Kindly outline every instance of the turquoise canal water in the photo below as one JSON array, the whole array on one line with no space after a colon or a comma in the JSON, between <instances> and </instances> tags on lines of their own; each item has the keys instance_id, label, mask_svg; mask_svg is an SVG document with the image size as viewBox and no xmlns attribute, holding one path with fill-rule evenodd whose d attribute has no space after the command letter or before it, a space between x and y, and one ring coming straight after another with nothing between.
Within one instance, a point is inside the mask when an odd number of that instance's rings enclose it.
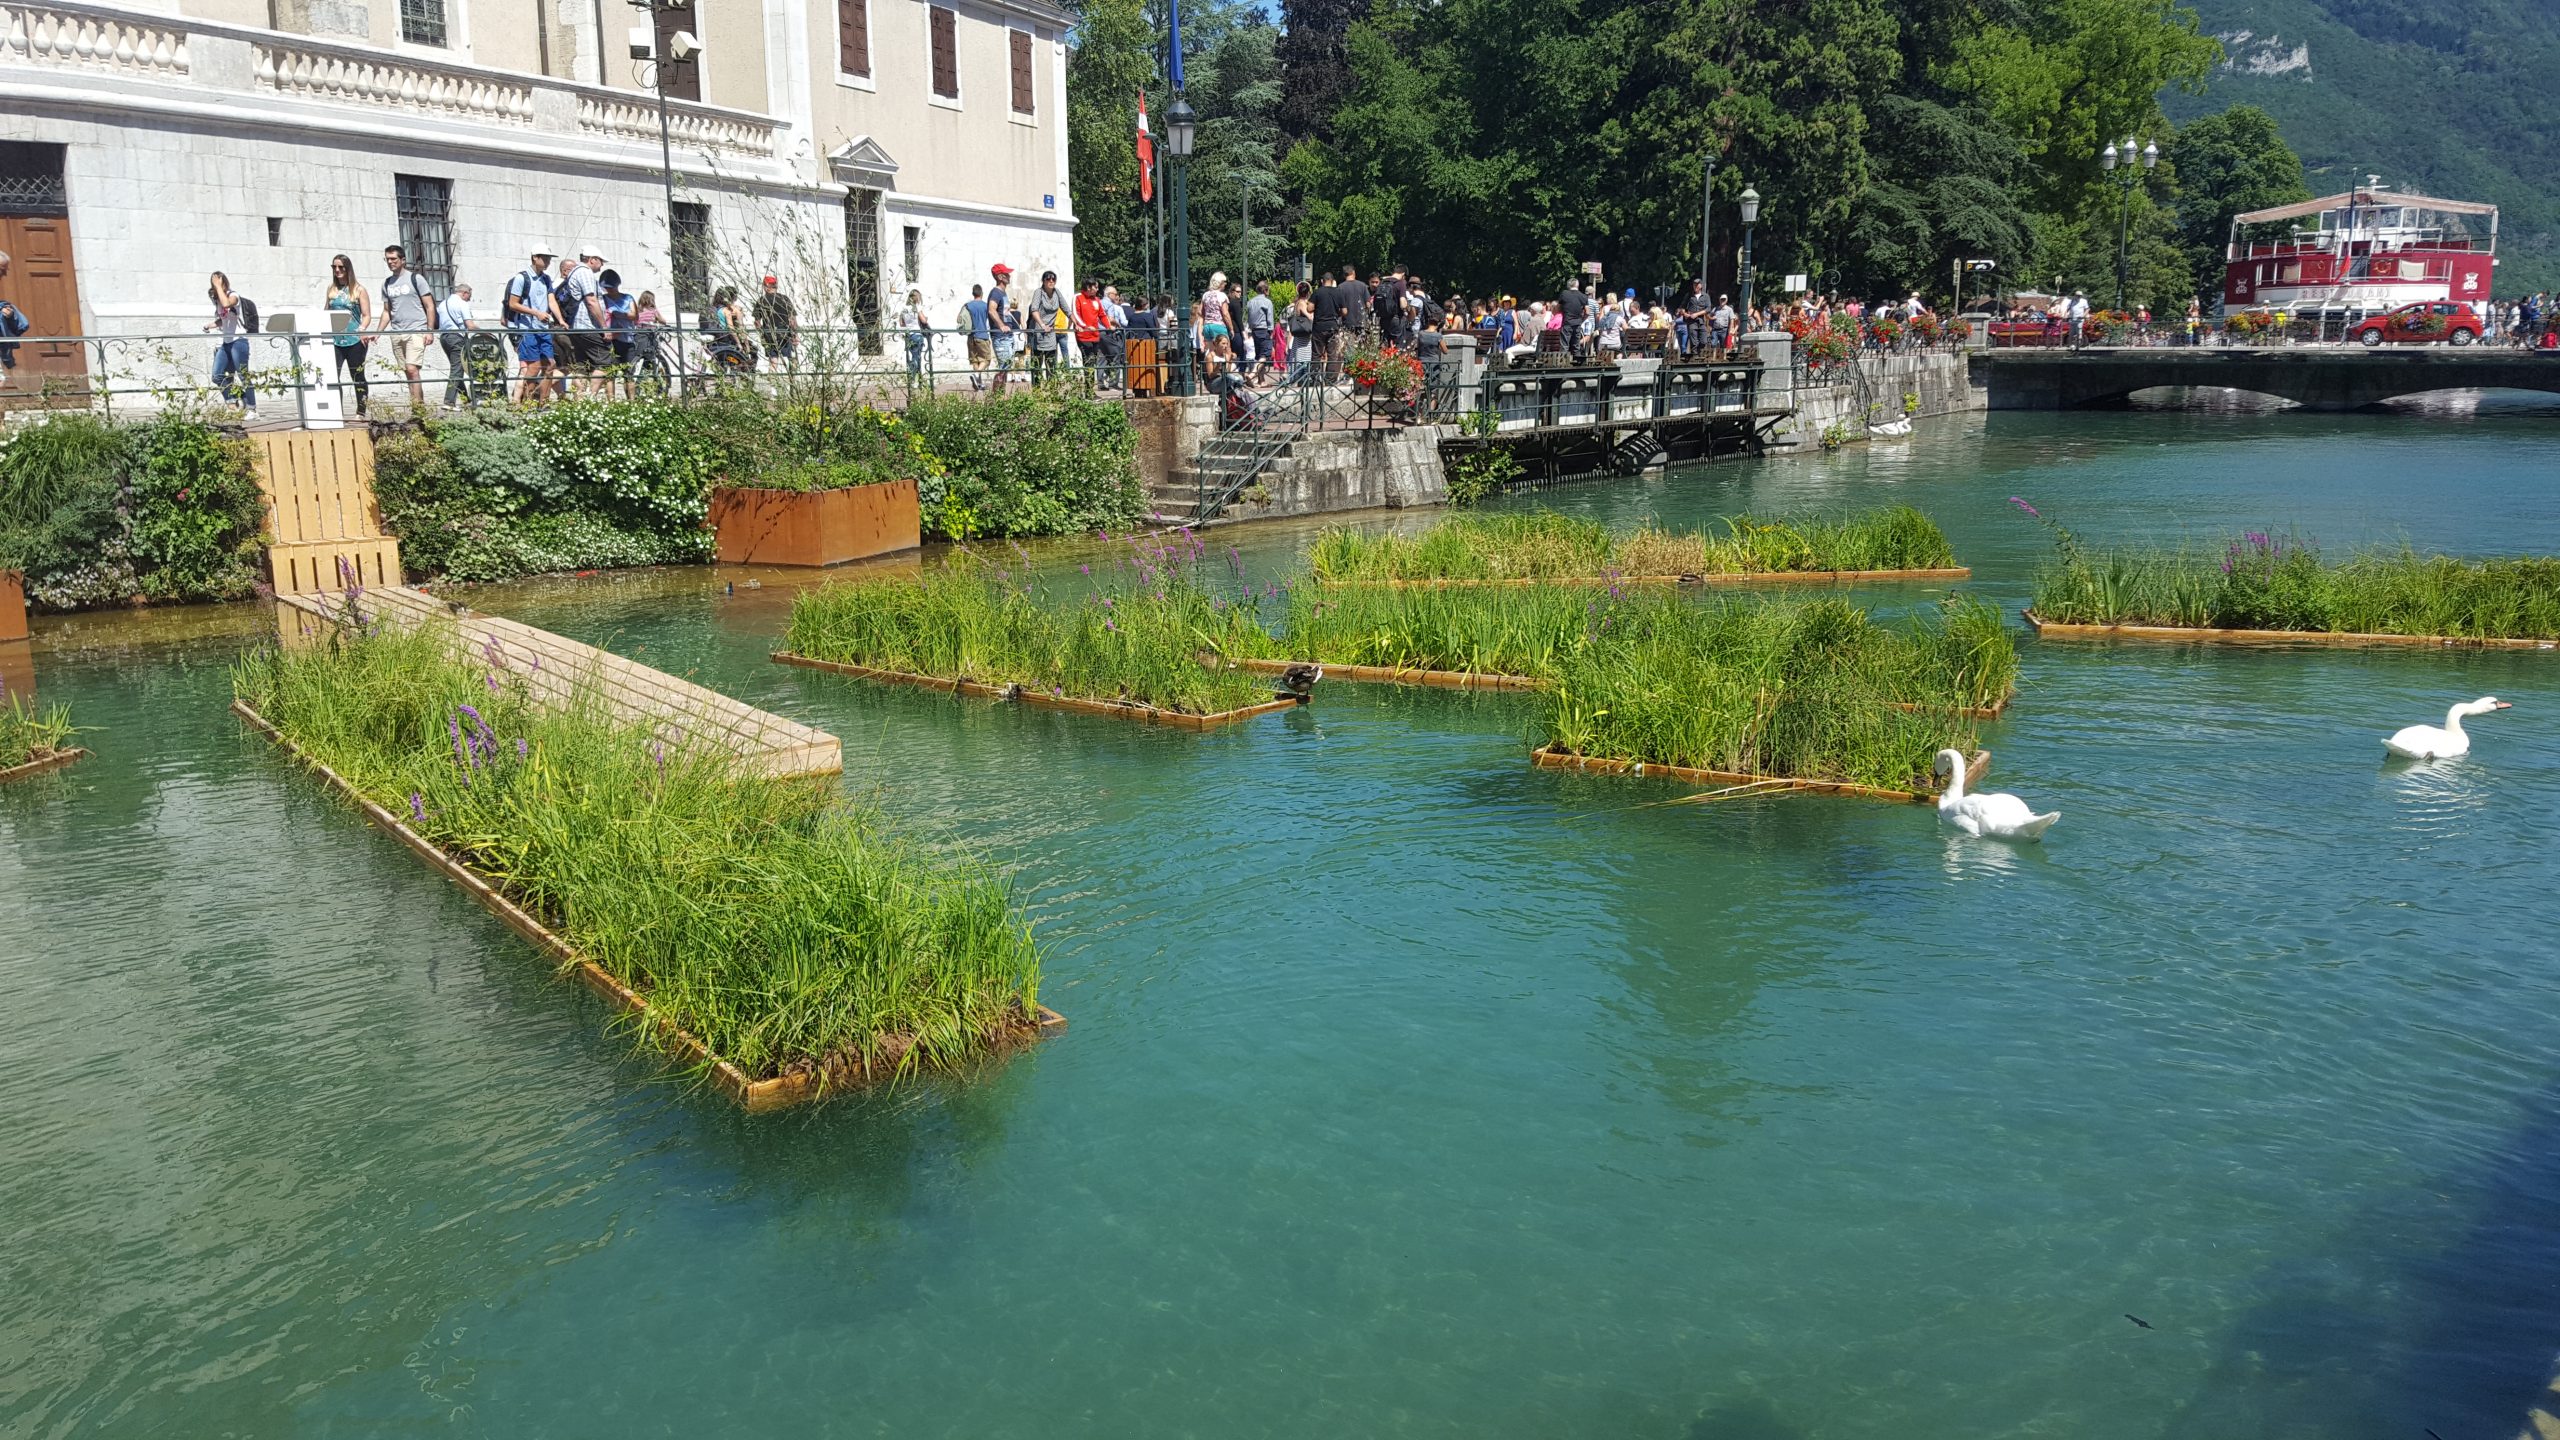
<instances>
[{"instance_id":1,"label":"turquoise canal water","mask_svg":"<svg viewBox=\"0 0 2560 1440\"><path fill-rule=\"evenodd\" d=\"M1310 709L1203 736L884 689L767 663L789 599L779 581L731 596L697 572L529 586L479 597L487 607L614 646L841 734L851 790L1013 868L1049 947L1047 998L1073 1029L985 1077L752 1120L635 1062L598 1004L227 716L226 664L255 629L246 610L58 625L35 655L42 690L76 705L96 755L59 778L0 792L0 1295L0 1431L10 1435L1608 1436L1709 1440L2510 1436L2560 1344L2559 655L2024 646L2024 697L1987 735L1997 782L2064 813L2041 849L1946 839L1926 810L1796 796L1709 807L1636 808L1679 788L1532 770L1527 700L1335 685ZM1866 452L1565 489L1532 500L1616 520L1702 521L1745 508L1909 500L1942 519L1987 596L2016 607L2047 541L2010 494L2103 540L2289 527L2321 541L2560 553L2550 412L2418 419L2138 414L1953 420ZM2465 763L2388 768L2378 737L2489 691L2511 699ZM1311 528L1225 533L1265 575L1290 565Z\"/></svg>"}]
</instances>

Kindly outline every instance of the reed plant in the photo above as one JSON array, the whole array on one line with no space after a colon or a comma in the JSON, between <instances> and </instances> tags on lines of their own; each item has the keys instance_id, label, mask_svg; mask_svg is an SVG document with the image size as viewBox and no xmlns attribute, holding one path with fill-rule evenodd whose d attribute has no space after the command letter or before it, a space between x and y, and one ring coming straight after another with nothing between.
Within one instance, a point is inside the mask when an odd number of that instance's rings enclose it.
<instances>
[{"instance_id":1,"label":"reed plant","mask_svg":"<svg viewBox=\"0 0 2560 1440\"><path fill-rule=\"evenodd\" d=\"M1317 579L1336 582L1407 580L1589 580L1623 576L1735 575L1835 571L1953 568L1953 550L1942 531L1922 513L1906 505L1840 515L1767 518L1744 515L1727 519L1724 533L1671 532L1647 524L1630 535L1614 537L1601 525L1548 511L1452 516L1415 535L1365 533L1337 527L1321 533L1312 549L1312 566Z\"/></svg>"},{"instance_id":2,"label":"reed plant","mask_svg":"<svg viewBox=\"0 0 2560 1440\"><path fill-rule=\"evenodd\" d=\"M912 578L831 583L796 598L786 648L810 658L1101 701L1127 701L1181 713L1208 714L1249 706L1272 697L1268 682L1244 672L1202 666L1201 655L1261 657L1275 652L1239 587L1212 584L1201 541L1134 540L1097 576L1087 563L1074 583L1037 581L1019 554L1010 561L965 554Z\"/></svg>"},{"instance_id":3,"label":"reed plant","mask_svg":"<svg viewBox=\"0 0 2560 1440\"><path fill-rule=\"evenodd\" d=\"M2064 531L2056 558L2038 576L2033 608L2045 620L2069 624L2109 624L2521 639L2560 639L2560 558L2530 557L2467 561L2403 548L2362 552L2332 563L2312 544L2267 532L2250 532L2217 548L2091 550Z\"/></svg>"},{"instance_id":4,"label":"reed plant","mask_svg":"<svg viewBox=\"0 0 2560 1440\"><path fill-rule=\"evenodd\" d=\"M1278 599L1279 649L1290 658L1338 664L1472 672L1545 678L1553 675L1566 656L1598 633L1606 618L1600 612L1624 597L1582 586L1550 585L1480 588L1301 587L1290 587Z\"/></svg>"},{"instance_id":5,"label":"reed plant","mask_svg":"<svg viewBox=\"0 0 2560 1440\"><path fill-rule=\"evenodd\" d=\"M308 754L479 873L671 1021L757 1079L815 1069L832 1077L851 1056L867 1061L897 1053L900 1068L966 1062L1037 1012L1039 951L1003 880L975 861L933 853L841 801L828 783L743 775L729 754L703 739L611 719L599 704L536 705L502 660L458 660L441 634L393 631L296 651L258 650L235 668L236 694ZM642 1026L644 1044L665 1038Z\"/></svg>"},{"instance_id":6,"label":"reed plant","mask_svg":"<svg viewBox=\"0 0 2560 1440\"><path fill-rule=\"evenodd\" d=\"M0 688L0 697L5 697L5 705L0 705L0 771L48 757L65 747L74 730L67 705L39 706L30 698Z\"/></svg>"},{"instance_id":7,"label":"reed plant","mask_svg":"<svg viewBox=\"0 0 2560 1440\"><path fill-rule=\"evenodd\" d=\"M1654 607L1625 615L1622 637L1573 650L1548 693L1544 743L1569 753L1618 760L1926 791L1935 752L1950 747L1971 752L1977 735L1961 709L2014 672L2014 652L2002 663L2005 629L1981 630L1986 606L1955 602L1933 617L1895 625L1879 624L1863 608L1837 598L1794 604L1743 601Z\"/></svg>"}]
</instances>

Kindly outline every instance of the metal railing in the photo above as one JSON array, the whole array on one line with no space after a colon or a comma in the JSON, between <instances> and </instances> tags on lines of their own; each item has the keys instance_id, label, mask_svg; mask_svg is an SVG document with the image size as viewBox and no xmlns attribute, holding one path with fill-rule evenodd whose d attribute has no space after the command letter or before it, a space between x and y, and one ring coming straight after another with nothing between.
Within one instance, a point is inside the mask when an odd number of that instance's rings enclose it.
<instances>
[{"instance_id":1,"label":"metal railing","mask_svg":"<svg viewBox=\"0 0 2560 1440\"><path fill-rule=\"evenodd\" d=\"M785 337L753 330L735 336L697 328L653 327L621 332L485 329L457 332L366 332L349 344L330 332L266 331L225 337L206 332L12 337L0 345L15 365L0 365L0 406L87 407L108 415L236 407L251 424L291 424L314 410L304 397L326 391L336 417L417 415L502 402L593 396L636 399L706 394L728 385L832 395L894 409L924 393L999 390L1034 382L1127 393L1132 382L1158 393L1177 393L1188 372L1182 356L1133 373L1116 344L1079 351L1070 335L1050 352L997 350L977 364L959 333L801 326ZM554 357L557 370L538 379L523 359L528 337ZM414 357L419 373L413 393L406 369Z\"/></svg>"}]
</instances>

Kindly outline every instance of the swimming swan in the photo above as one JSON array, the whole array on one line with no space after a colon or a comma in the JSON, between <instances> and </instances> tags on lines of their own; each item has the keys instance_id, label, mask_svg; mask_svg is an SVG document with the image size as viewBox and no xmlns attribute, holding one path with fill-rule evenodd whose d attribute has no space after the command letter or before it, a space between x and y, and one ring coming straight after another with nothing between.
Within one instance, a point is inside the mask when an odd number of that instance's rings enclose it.
<instances>
[{"instance_id":1,"label":"swimming swan","mask_svg":"<svg viewBox=\"0 0 2560 1440\"><path fill-rule=\"evenodd\" d=\"M2022 799L2008 793L1965 794L1966 759L1960 752L1951 748L1938 751L1933 768L1948 773L1948 786L1937 803L1941 821L1971 836L2036 841L2059 819L2059 812L2036 814Z\"/></svg>"},{"instance_id":2,"label":"swimming swan","mask_svg":"<svg viewBox=\"0 0 2560 1440\"><path fill-rule=\"evenodd\" d=\"M2464 716L2479 715L2513 707L2508 703L2489 696L2450 707L2443 726L2413 725L2399 730L2384 741L2386 750L2394 756L2419 760L2457 757L2469 753L2470 740L2461 723Z\"/></svg>"}]
</instances>

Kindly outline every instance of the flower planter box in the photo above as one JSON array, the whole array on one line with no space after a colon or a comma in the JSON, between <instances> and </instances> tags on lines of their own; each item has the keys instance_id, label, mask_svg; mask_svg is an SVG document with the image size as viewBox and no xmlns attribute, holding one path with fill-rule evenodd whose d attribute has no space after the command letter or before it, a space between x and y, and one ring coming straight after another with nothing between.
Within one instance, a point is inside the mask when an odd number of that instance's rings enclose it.
<instances>
[{"instance_id":1,"label":"flower planter box","mask_svg":"<svg viewBox=\"0 0 2560 1440\"><path fill-rule=\"evenodd\" d=\"M1594 773L1666 778L1725 786L1769 786L1771 793L1804 792L1934 806L1938 797L1919 792L1862 785L1843 781L1752 774L1582 756L1543 746L1531 753L1534 764L1541 768L1569 769ZM1967 786L1977 785L1989 769L1990 751L1977 751L1967 765Z\"/></svg>"},{"instance_id":2,"label":"flower planter box","mask_svg":"<svg viewBox=\"0 0 2560 1440\"><path fill-rule=\"evenodd\" d=\"M1038 707L1124 719L1174 728L1204 730L1294 708L1305 702L1295 699L1282 699L1210 714L1190 714L1127 701L1105 701L1045 693L1020 685L993 685L961 678L934 677L820 659L780 650L769 657L776 662L864 678L992 700L1016 702Z\"/></svg>"},{"instance_id":3,"label":"flower planter box","mask_svg":"<svg viewBox=\"0 0 2560 1440\"><path fill-rule=\"evenodd\" d=\"M29 636L25 601L23 573L11 570L0 570L0 643L23 640Z\"/></svg>"},{"instance_id":4,"label":"flower planter box","mask_svg":"<svg viewBox=\"0 0 2560 1440\"><path fill-rule=\"evenodd\" d=\"M2113 624L2082 624L2047 621L2030 609L2021 614L2042 639L2088 640L2117 638L2258 646L2315 646L2338 647L2415 646L2453 648L2560 650L2560 641L2534 638L2431 636L2349 632L2238 629Z\"/></svg>"},{"instance_id":5,"label":"flower planter box","mask_svg":"<svg viewBox=\"0 0 2560 1440\"><path fill-rule=\"evenodd\" d=\"M715 555L720 563L821 567L918 548L921 542L918 493L914 480L899 480L832 490L800 491L753 487L717 487L711 492L710 517L715 533Z\"/></svg>"},{"instance_id":6,"label":"flower planter box","mask_svg":"<svg viewBox=\"0 0 2560 1440\"><path fill-rule=\"evenodd\" d=\"M775 1077L757 1079L654 1010L644 997L590 960L465 863L414 830L290 740L243 701L233 701L234 712L358 807L375 826L387 832L511 927L560 962L563 969L651 1029L681 1062L702 1067L712 1083L750 1113L777 1109L896 1077L913 1044L913 1036L885 1036L879 1054L869 1059L839 1053ZM1062 1033L1066 1019L1043 1005L1034 1014L1018 1015L1004 1034L990 1037L1001 1050Z\"/></svg>"},{"instance_id":7,"label":"flower planter box","mask_svg":"<svg viewBox=\"0 0 2560 1440\"><path fill-rule=\"evenodd\" d=\"M5 784L35 776L73 764L90 753L84 748L75 747L43 753L26 762L0 771L0 784Z\"/></svg>"}]
</instances>

